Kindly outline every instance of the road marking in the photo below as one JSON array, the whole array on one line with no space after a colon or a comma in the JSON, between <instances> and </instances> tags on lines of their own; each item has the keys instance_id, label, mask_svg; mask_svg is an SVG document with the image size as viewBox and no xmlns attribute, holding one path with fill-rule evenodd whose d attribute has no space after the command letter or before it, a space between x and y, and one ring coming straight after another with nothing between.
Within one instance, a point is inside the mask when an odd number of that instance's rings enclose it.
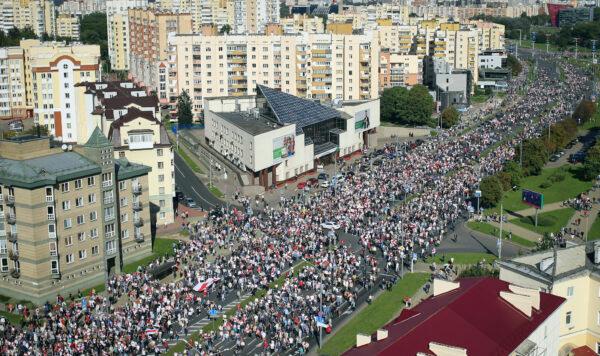
<instances>
[{"instance_id":1,"label":"road marking","mask_svg":"<svg viewBox=\"0 0 600 356\"><path fill-rule=\"evenodd\" d=\"M202 197L202 195L197 192L193 186L190 188L197 194L199 198L208 204L210 208L217 206L213 204L209 202L209 201Z\"/></svg>"},{"instance_id":2,"label":"road marking","mask_svg":"<svg viewBox=\"0 0 600 356\"><path fill-rule=\"evenodd\" d=\"M176 164L175 167L179 173L184 177L182 178L186 178L185 174L179 169L179 166L178 168Z\"/></svg>"}]
</instances>

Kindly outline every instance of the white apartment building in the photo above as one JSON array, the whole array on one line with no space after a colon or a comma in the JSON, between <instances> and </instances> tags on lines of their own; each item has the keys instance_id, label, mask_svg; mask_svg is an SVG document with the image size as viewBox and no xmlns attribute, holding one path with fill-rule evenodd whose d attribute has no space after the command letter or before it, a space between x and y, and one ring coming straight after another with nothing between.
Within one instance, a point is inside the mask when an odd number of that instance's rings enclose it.
<instances>
[{"instance_id":1,"label":"white apartment building","mask_svg":"<svg viewBox=\"0 0 600 356\"><path fill-rule=\"evenodd\" d=\"M5 118L22 118L26 116L27 103L26 102L25 71L23 52L20 47L5 47L0 49L0 119Z\"/></svg>"},{"instance_id":2,"label":"white apartment building","mask_svg":"<svg viewBox=\"0 0 600 356\"><path fill-rule=\"evenodd\" d=\"M346 100L364 100L378 98L379 92L378 78L379 54L379 43L373 40L373 35L353 35L311 34L303 33L294 35L271 36L255 35L206 36L198 35L178 35L169 37L170 49L168 65L162 69L170 74L164 76L169 92L170 103L174 104L178 95L185 90L191 97L195 114L199 117L202 111L204 98L229 95L235 96L256 94L256 85L264 85L299 97L331 101L335 99Z\"/></svg>"},{"instance_id":3,"label":"white apartment building","mask_svg":"<svg viewBox=\"0 0 600 356\"><path fill-rule=\"evenodd\" d=\"M112 70L129 70L129 32L128 9L139 7L144 7L148 6L148 0L106 0L107 26L107 37L109 58Z\"/></svg>"},{"instance_id":4,"label":"white apartment building","mask_svg":"<svg viewBox=\"0 0 600 356\"><path fill-rule=\"evenodd\" d=\"M232 32L236 34L251 34L264 33L267 24L272 23L279 23L280 17L280 4L279 0L233 0L233 21L231 25L233 31Z\"/></svg>"}]
</instances>

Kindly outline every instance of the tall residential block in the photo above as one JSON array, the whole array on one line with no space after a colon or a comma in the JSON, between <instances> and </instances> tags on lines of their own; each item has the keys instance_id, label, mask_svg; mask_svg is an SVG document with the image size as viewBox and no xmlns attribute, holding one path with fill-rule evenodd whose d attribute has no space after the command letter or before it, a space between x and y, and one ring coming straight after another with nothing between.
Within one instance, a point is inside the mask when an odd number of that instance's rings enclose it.
<instances>
[{"instance_id":1,"label":"tall residential block","mask_svg":"<svg viewBox=\"0 0 600 356\"><path fill-rule=\"evenodd\" d=\"M7 32L13 28L17 28L22 29L28 27L32 29L37 36L41 36L45 33L51 36L55 35L56 16L54 3L50 0L3 0L0 4L0 30Z\"/></svg>"},{"instance_id":2,"label":"tall residential block","mask_svg":"<svg viewBox=\"0 0 600 356\"><path fill-rule=\"evenodd\" d=\"M107 26L107 36L108 50L111 67L114 70L129 70L129 55L130 51L129 46L129 32L128 9L138 7L142 8L148 5L148 0L106 0Z\"/></svg>"},{"instance_id":3,"label":"tall residential block","mask_svg":"<svg viewBox=\"0 0 600 356\"><path fill-rule=\"evenodd\" d=\"M24 55L22 49L18 47L5 47L0 49L0 119L7 118L25 118L27 115L27 103L26 96Z\"/></svg>"},{"instance_id":4,"label":"tall residential block","mask_svg":"<svg viewBox=\"0 0 600 356\"><path fill-rule=\"evenodd\" d=\"M209 36L195 35L179 35L171 38L171 52L168 65L165 69L168 73L169 98L174 104L178 95L184 90L188 92L192 100L194 113L199 116L202 111L203 99L208 97L254 95L257 84L268 86L299 97L331 101L335 99L352 100L377 99L379 92L378 78L379 54L379 45L371 35L304 34L274 36L250 35Z\"/></svg>"},{"instance_id":5,"label":"tall residential block","mask_svg":"<svg viewBox=\"0 0 600 356\"><path fill-rule=\"evenodd\" d=\"M0 141L0 282L0 294L41 303L53 300L57 294L68 294L100 284L111 274L120 271L123 265L147 256L151 253L150 226L143 222L150 217L148 210L138 210L136 206L148 204L147 175L150 168L123 160L113 160L112 144L97 130L87 143L80 147L53 147L47 137L21 137L17 140Z\"/></svg>"},{"instance_id":6,"label":"tall residential block","mask_svg":"<svg viewBox=\"0 0 600 356\"><path fill-rule=\"evenodd\" d=\"M79 17L75 15L65 14L60 14L56 19L56 37L67 38L77 40L80 38L80 29L79 31L80 24Z\"/></svg>"}]
</instances>

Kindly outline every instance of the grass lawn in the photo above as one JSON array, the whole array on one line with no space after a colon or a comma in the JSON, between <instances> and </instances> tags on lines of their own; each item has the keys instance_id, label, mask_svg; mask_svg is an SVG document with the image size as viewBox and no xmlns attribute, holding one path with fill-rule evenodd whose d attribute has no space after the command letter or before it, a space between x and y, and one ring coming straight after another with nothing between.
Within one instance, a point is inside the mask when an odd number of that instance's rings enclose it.
<instances>
[{"instance_id":1,"label":"grass lawn","mask_svg":"<svg viewBox=\"0 0 600 356\"><path fill-rule=\"evenodd\" d=\"M497 237L498 235L498 229L490 224L483 222L471 221L466 224L470 229L489 235ZM528 248L532 248L536 246L536 243L514 234L512 234L512 238L510 241L524 247ZM503 238L508 239L508 231L504 230L503 233Z\"/></svg>"},{"instance_id":2,"label":"grass lawn","mask_svg":"<svg viewBox=\"0 0 600 356\"><path fill-rule=\"evenodd\" d=\"M384 292L368 306L355 316L329 339L318 353L322 355L339 355L351 348L356 344L356 333L373 334L379 328L383 326L396 317L404 306L403 297L414 295L429 278L429 274L423 273L408 274L394 286L392 290L388 292Z\"/></svg>"},{"instance_id":3,"label":"grass lawn","mask_svg":"<svg viewBox=\"0 0 600 356\"><path fill-rule=\"evenodd\" d=\"M177 151L178 153L183 159L186 163L194 172L202 174L203 172L199 165L192 159L189 156L184 150L181 146Z\"/></svg>"},{"instance_id":4,"label":"grass lawn","mask_svg":"<svg viewBox=\"0 0 600 356\"><path fill-rule=\"evenodd\" d=\"M218 198L222 198L224 195L216 186L212 185L208 187L209 191Z\"/></svg>"},{"instance_id":5,"label":"grass lawn","mask_svg":"<svg viewBox=\"0 0 600 356\"><path fill-rule=\"evenodd\" d=\"M106 288L105 283L102 283L98 285L84 290L82 292L83 296L89 296L91 293L92 289L94 290L96 294L104 292Z\"/></svg>"},{"instance_id":6,"label":"grass lawn","mask_svg":"<svg viewBox=\"0 0 600 356\"><path fill-rule=\"evenodd\" d=\"M593 129L598 128L600 127L600 108L597 103L596 106L596 111L593 117L582 125L578 127L579 131L584 131Z\"/></svg>"},{"instance_id":7,"label":"grass lawn","mask_svg":"<svg viewBox=\"0 0 600 356\"><path fill-rule=\"evenodd\" d=\"M600 239L600 217L597 217L593 224L588 232L588 240L595 240ZM587 218L591 220L591 216Z\"/></svg>"},{"instance_id":8,"label":"grass lawn","mask_svg":"<svg viewBox=\"0 0 600 356\"><path fill-rule=\"evenodd\" d=\"M4 317L10 323L14 325L21 325L21 320L22 322L23 317L20 315L15 314L4 311L0 311L0 316Z\"/></svg>"},{"instance_id":9,"label":"grass lawn","mask_svg":"<svg viewBox=\"0 0 600 356\"><path fill-rule=\"evenodd\" d=\"M481 95L473 95L471 98L471 102L474 103L482 103L487 101L490 97L490 96L483 94Z\"/></svg>"},{"instance_id":10,"label":"grass lawn","mask_svg":"<svg viewBox=\"0 0 600 356\"><path fill-rule=\"evenodd\" d=\"M535 217L534 215L508 220L512 223L538 233L541 234L555 232L559 231L562 227L566 226L575 212L575 210L571 208L565 208L552 211L540 213L538 215L538 227L535 226Z\"/></svg>"},{"instance_id":11,"label":"grass lawn","mask_svg":"<svg viewBox=\"0 0 600 356\"><path fill-rule=\"evenodd\" d=\"M446 263L451 259L449 258L454 258L454 264L461 265L469 265L476 264L484 259L489 263L491 263L497 259L496 255L484 253L449 253L447 254L437 254L434 258L430 257L426 260L428 264L435 262L438 264L442 263ZM442 255L445 258L442 261Z\"/></svg>"},{"instance_id":12,"label":"grass lawn","mask_svg":"<svg viewBox=\"0 0 600 356\"><path fill-rule=\"evenodd\" d=\"M576 196L582 192L586 191L592 187L593 183L590 181L584 181L578 178L578 168L567 165L557 168L545 168L540 176L530 176L523 179L520 184L520 190L506 192L502 200L504 210L511 211L517 211L529 208L529 206L522 203L522 189L529 189L544 194L544 204L548 204L563 201ZM561 171L561 168L565 173L565 179L557 182L550 182L549 177ZM485 211L486 214L499 213L499 207ZM547 181L551 185L542 189L541 185Z\"/></svg>"},{"instance_id":13,"label":"grass lawn","mask_svg":"<svg viewBox=\"0 0 600 356\"><path fill-rule=\"evenodd\" d=\"M143 266L148 264L152 262L158 258L167 254L172 253L172 244L177 241L170 239L159 238L155 238L154 242L153 251L152 255L148 256L137 261L123 266L123 273L132 273L137 271L138 266Z\"/></svg>"}]
</instances>

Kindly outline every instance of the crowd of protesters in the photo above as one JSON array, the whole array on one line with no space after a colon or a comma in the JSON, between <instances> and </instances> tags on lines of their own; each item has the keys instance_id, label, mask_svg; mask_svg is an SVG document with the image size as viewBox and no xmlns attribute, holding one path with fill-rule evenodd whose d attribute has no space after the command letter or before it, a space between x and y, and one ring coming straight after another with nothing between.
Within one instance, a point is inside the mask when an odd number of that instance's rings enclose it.
<instances>
[{"instance_id":1,"label":"crowd of protesters","mask_svg":"<svg viewBox=\"0 0 600 356\"><path fill-rule=\"evenodd\" d=\"M514 79L504 101L501 117L479 116L477 125L446 130L416 147L405 145L388 145L378 155L370 154L343 169L343 177L327 188L308 194L303 192L290 198L282 197L278 205L257 207L250 214L251 200L242 196L237 197L243 209L218 209L212 212L209 219L190 225L190 242L174 247L175 277L169 284L154 279L147 271L117 275L108 281L105 295L92 295L85 298L85 302L61 298L29 312L21 328L0 320L0 353L5 354L148 354L164 352L170 341L188 333L191 322L207 315L210 310L217 310L222 325L188 344L188 348L207 354L221 352L223 345L232 345L237 353L271 353L291 351L301 354L307 352L309 337L319 329L314 316L321 316L324 324L329 325L342 306L356 307L357 294L376 285L382 273L396 275L409 259L435 254L435 248L461 217L469 214L470 198L481 177L498 171L505 161L513 158L517 139L509 137L511 133L520 132L522 137L533 137L540 134L540 130L568 115L583 94L587 76L570 65L562 64L565 75L564 82L542 67L537 70L537 80L527 84L526 73ZM221 302L234 295L237 300L248 293L260 296L223 317ZM340 230L357 237L355 244L344 241L323 225L327 222L339 225ZM219 281L203 292L194 291L194 285L209 278ZM528 95L518 95L524 89Z\"/></svg>"}]
</instances>

